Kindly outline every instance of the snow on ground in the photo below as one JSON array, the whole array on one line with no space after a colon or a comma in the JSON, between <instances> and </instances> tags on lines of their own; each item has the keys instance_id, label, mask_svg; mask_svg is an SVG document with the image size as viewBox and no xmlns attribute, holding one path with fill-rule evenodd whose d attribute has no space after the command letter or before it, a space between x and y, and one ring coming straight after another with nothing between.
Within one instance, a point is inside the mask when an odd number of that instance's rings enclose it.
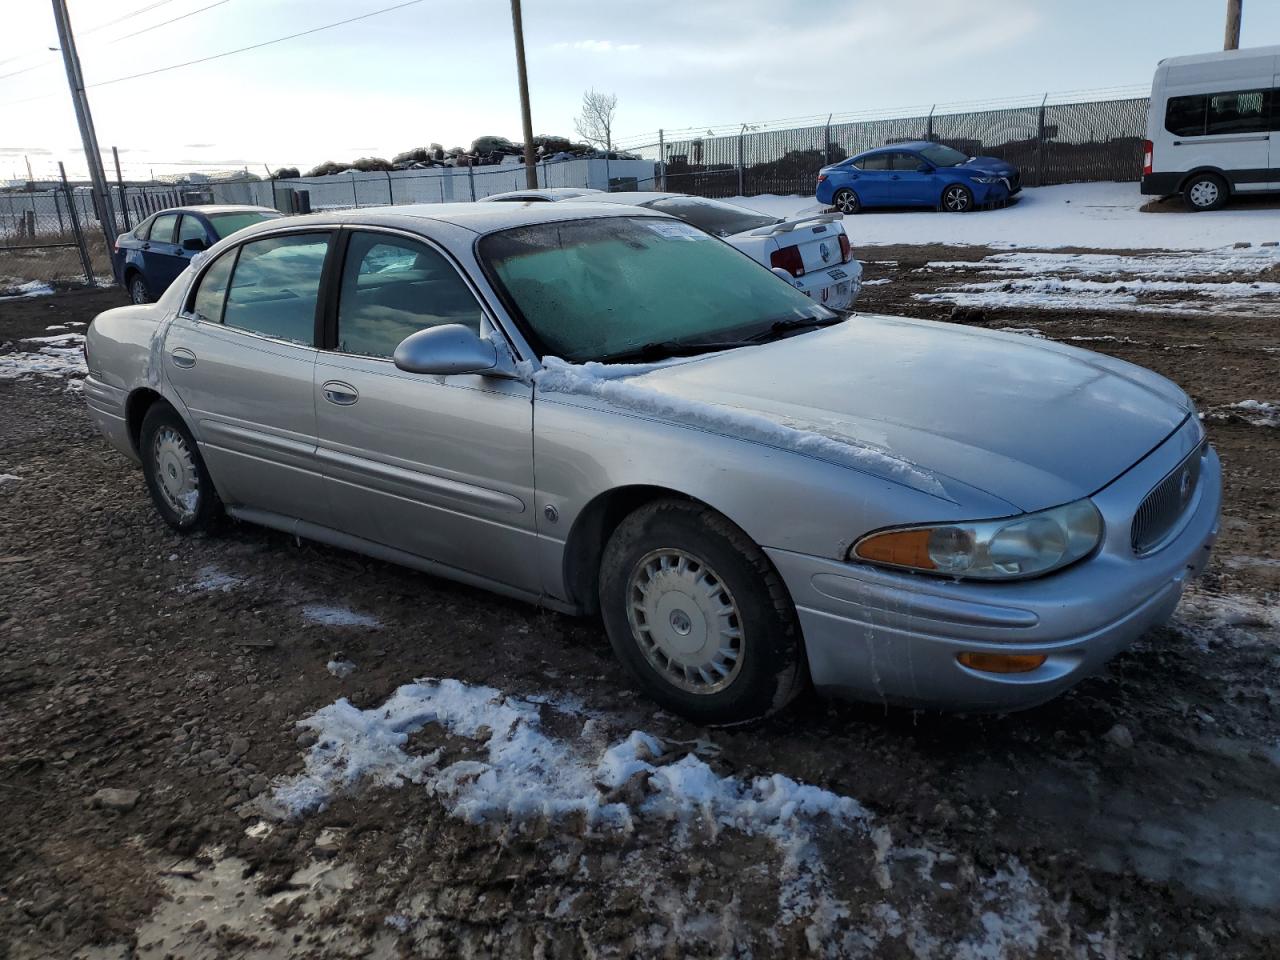
<instances>
[{"instance_id":1,"label":"snow on ground","mask_svg":"<svg viewBox=\"0 0 1280 960\"><path fill-rule=\"evenodd\" d=\"M866 212L843 219L854 246L898 244L982 245L1000 248L1031 247L1085 247L1099 249L1215 249L1242 242L1258 244L1280 241L1280 210L1232 206L1208 213L1177 211L1145 213L1139 209L1152 198L1140 195L1138 183L1087 183L1024 189L1014 204L1006 208L955 215L928 210ZM813 197L767 195L734 198L730 202L776 216L787 217L824 210ZM1280 263L1280 252L1270 248Z\"/></svg>"},{"instance_id":2,"label":"snow on ground","mask_svg":"<svg viewBox=\"0 0 1280 960\"><path fill-rule=\"evenodd\" d=\"M344 626L363 627L374 629L381 629L382 623L376 617L354 611L348 608L323 605L308 605L303 607L302 614L303 618L313 623L325 626L338 627Z\"/></svg>"},{"instance_id":3,"label":"snow on ground","mask_svg":"<svg viewBox=\"0 0 1280 960\"><path fill-rule=\"evenodd\" d=\"M777 866L761 865L778 886L778 923L803 923L816 953L874 947L886 935L931 948L945 935L953 957L1002 957L1012 949L1030 954L1039 947L1055 909L1044 890L1015 859L976 879L971 929L929 930L929 911L901 886L922 885L945 897L956 887L934 873L955 874L955 856L929 847L895 846L890 831L854 799L776 774L745 779L718 773L698 756L671 751L658 738L635 729L624 737L610 732L608 719L552 704L506 696L496 689L447 680L420 680L401 687L382 705L361 711L342 698L298 723L318 735L300 775L277 779L270 802L277 815L298 817L325 807L336 797L367 786L398 787L413 783L437 798L451 816L466 823L517 831L543 823L571 824L593 836L630 836L640 832L669 850L695 850L737 836L766 840L777 856ZM847 923L852 908L832 891L832 870L847 870L856 862L868 865L873 882L884 894L875 928ZM442 767L443 747L416 756L405 751L411 736L433 724L443 736L475 740L478 750ZM649 882L642 849L630 854L620 882L641 887ZM641 895L670 897L672 913L682 910L679 891L645 889ZM544 730L545 710L555 715L555 729L577 729L560 737ZM828 864L824 850L839 850L840 863Z\"/></svg>"},{"instance_id":4,"label":"snow on ground","mask_svg":"<svg viewBox=\"0 0 1280 960\"><path fill-rule=\"evenodd\" d=\"M54 293L53 287L47 283L40 281L21 282L14 278L0 278L0 301L38 296L50 295Z\"/></svg>"},{"instance_id":5,"label":"snow on ground","mask_svg":"<svg viewBox=\"0 0 1280 960\"><path fill-rule=\"evenodd\" d=\"M1149 278L1151 282L1162 279L1260 273L1280 263L1280 248L1262 247L1238 248L1230 246L1211 250L1182 252L1163 252L1141 255L1096 253L1016 252L994 254L977 261L934 261L915 271L926 273L936 269L949 271L968 270L990 274L1057 274L1062 273L1117 277L1132 276Z\"/></svg>"},{"instance_id":6,"label":"snow on ground","mask_svg":"<svg viewBox=\"0 0 1280 960\"><path fill-rule=\"evenodd\" d=\"M0 473L0 485L4 485L4 484L18 481L22 479L18 475L6 473Z\"/></svg>"},{"instance_id":7,"label":"snow on ground","mask_svg":"<svg viewBox=\"0 0 1280 960\"><path fill-rule=\"evenodd\" d=\"M341 680L345 679L357 670L357 664L343 658L329 660L326 665L327 671L333 676Z\"/></svg>"},{"instance_id":8,"label":"snow on ground","mask_svg":"<svg viewBox=\"0 0 1280 960\"><path fill-rule=\"evenodd\" d=\"M191 585L191 589L200 592L228 592L245 582L244 578L228 573L213 565L205 565L198 570L196 578Z\"/></svg>"},{"instance_id":9,"label":"snow on ground","mask_svg":"<svg viewBox=\"0 0 1280 960\"><path fill-rule=\"evenodd\" d=\"M1210 415L1219 419L1235 418L1246 422L1254 426L1267 427L1280 427L1280 403L1247 399L1219 407Z\"/></svg>"},{"instance_id":10,"label":"snow on ground","mask_svg":"<svg viewBox=\"0 0 1280 960\"><path fill-rule=\"evenodd\" d=\"M0 379L16 379L38 376L61 378L73 378L77 381L87 374L83 350L84 336L76 332L48 337L28 338L21 343L37 345L35 350L21 350L9 353L0 353Z\"/></svg>"}]
</instances>

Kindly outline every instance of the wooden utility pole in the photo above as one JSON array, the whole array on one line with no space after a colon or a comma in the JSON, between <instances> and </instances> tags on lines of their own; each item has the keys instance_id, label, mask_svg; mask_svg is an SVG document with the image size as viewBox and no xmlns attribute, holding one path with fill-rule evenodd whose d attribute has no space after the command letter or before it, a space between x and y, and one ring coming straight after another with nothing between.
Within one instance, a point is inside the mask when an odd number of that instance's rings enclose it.
<instances>
[{"instance_id":1,"label":"wooden utility pole","mask_svg":"<svg viewBox=\"0 0 1280 960\"><path fill-rule=\"evenodd\" d=\"M61 47L95 199L108 250L112 249L117 233L114 212L85 90L83 78L65 0L53 0L53 8Z\"/></svg>"},{"instance_id":2,"label":"wooden utility pole","mask_svg":"<svg viewBox=\"0 0 1280 960\"><path fill-rule=\"evenodd\" d=\"M538 184L534 153L531 113L525 57L520 0L511 0L511 4L519 88L521 103L527 189L537 189Z\"/></svg>"},{"instance_id":3,"label":"wooden utility pole","mask_svg":"<svg viewBox=\"0 0 1280 960\"><path fill-rule=\"evenodd\" d=\"M1227 11L1225 35L1224 50L1239 50L1243 0L1227 0Z\"/></svg>"}]
</instances>

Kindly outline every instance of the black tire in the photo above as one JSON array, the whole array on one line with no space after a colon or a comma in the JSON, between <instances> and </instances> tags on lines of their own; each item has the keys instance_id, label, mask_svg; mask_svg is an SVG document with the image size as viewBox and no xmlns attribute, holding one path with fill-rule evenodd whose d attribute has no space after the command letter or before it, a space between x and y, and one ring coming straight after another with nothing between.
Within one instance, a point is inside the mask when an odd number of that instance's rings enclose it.
<instances>
[{"instance_id":1,"label":"black tire","mask_svg":"<svg viewBox=\"0 0 1280 960\"><path fill-rule=\"evenodd\" d=\"M946 187L941 196L940 206L943 211L954 213L963 213L972 211L974 207L974 198L972 192L966 187L961 184L951 184Z\"/></svg>"},{"instance_id":2,"label":"black tire","mask_svg":"<svg viewBox=\"0 0 1280 960\"><path fill-rule=\"evenodd\" d=\"M801 691L807 679L797 618L787 590L763 551L740 529L706 506L685 500L659 500L637 509L616 528L605 548L601 564L599 596L605 627L616 655L646 693L664 707L698 724L732 724L758 719L782 709ZM726 642L737 647L732 668L716 673L701 670L702 678L714 677L714 684L688 676L698 668L679 664L662 651L654 639L661 616L649 622L639 606L662 610L671 602L671 631L686 623L683 634L723 654ZM714 622L703 616L699 603L721 604L734 612ZM688 558L684 573L653 558L677 553ZM690 582L680 577L697 578L693 592L702 594L700 601L679 590ZM659 572L648 579L649 592L638 591L656 562ZM736 641L723 639L725 630L739 634ZM649 599L659 582L668 583Z\"/></svg>"},{"instance_id":3,"label":"black tire","mask_svg":"<svg viewBox=\"0 0 1280 960\"><path fill-rule=\"evenodd\" d=\"M1231 190L1226 181L1218 175L1210 173L1202 173L1194 176L1184 184L1182 194L1184 204L1188 210L1199 212L1217 210L1226 205Z\"/></svg>"},{"instance_id":4,"label":"black tire","mask_svg":"<svg viewBox=\"0 0 1280 960\"><path fill-rule=\"evenodd\" d=\"M181 418L169 404L158 400L147 411L141 427L139 450L148 489L157 510L168 525L182 534L209 530L221 514L221 504L195 442Z\"/></svg>"},{"instance_id":5,"label":"black tire","mask_svg":"<svg viewBox=\"0 0 1280 960\"><path fill-rule=\"evenodd\" d=\"M153 302L149 288L143 275L138 272L131 272L126 279L127 290L132 303L141 305Z\"/></svg>"},{"instance_id":6,"label":"black tire","mask_svg":"<svg viewBox=\"0 0 1280 960\"><path fill-rule=\"evenodd\" d=\"M835 210L848 215L854 215L860 212L861 208L860 200L857 194L849 188L840 188L833 196L832 206Z\"/></svg>"}]
</instances>

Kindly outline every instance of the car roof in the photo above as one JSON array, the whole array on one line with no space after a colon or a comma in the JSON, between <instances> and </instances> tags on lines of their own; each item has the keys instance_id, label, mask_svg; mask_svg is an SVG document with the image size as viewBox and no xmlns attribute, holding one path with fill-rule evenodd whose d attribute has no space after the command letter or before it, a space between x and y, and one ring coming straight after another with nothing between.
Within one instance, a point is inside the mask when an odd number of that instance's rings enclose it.
<instances>
[{"instance_id":1,"label":"car roof","mask_svg":"<svg viewBox=\"0 0 1280 960\"><path fill-rule=\"evenodd\" d=\"M863 151L855 156L864 156L873 155L890 152L896 152L904 150L916 151L936 145L929 141L909 141L900 143L890 144Z\"/></svg>"},{"instance_id":2,"label":"car roof","mask_svg":"<svg viewBox=\"0 0 1280 960\"><path fill-rule=\"evenodd\" d=\"M451 224L481 235L513 227L578 219L632 216L667 217L662 213L615 204L605 205L585 199L554 203L538 202L479 203L469 202L412 204L352 209L289 217L253 225L235 234L237 240L258 233L277 230L284 226L397 226L416 232L423 232L427 220Z\"/></svg>"},{"instance_id":3,"label":"car roof","mask_svg":"<svg viewBox=\"0 0 1280 960\"><path fill-rule=\"evenodd\" d=\"M605 191L591 188L562 187L560 188L534 188L510 191L490 195L477 199L486 202L511 200L526 197L538 197L546 199L570 199L586 195L601 194Z\"/></svg>"},{"instance_id":4,"label":"car roof","mask_svg":"<svg viewBox=\"0 0 1280 960\"><path fill-rule=\"evenodd\" d=\"M262 212L281 213L272 207L249 205L217 204L202 204L165 208L148 215L192 213L205 216L220 213L233 213Z\"/></svg>"},{"instance_id":5,"label":"car roof","mask_svg":"<svg viewBox=\"0 0 1280 960\"><path fill-rule=\"evenodd\" d=\"M620 191L583 198L583 202L638 205L664 199L685 197L689 195L675 193L651 191Z\"/></svg>"}]
</instances>

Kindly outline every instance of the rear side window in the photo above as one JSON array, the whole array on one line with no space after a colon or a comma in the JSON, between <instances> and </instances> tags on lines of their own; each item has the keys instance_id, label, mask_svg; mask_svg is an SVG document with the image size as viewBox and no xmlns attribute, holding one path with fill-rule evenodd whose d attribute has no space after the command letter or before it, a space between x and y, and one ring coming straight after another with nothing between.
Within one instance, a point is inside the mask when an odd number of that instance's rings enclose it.
<instances>
[{"instance_id":1,"label":"rear side window","mask_svg":"<svg viewBox=\"0 0 1280 960\"><path fill-rule=\"evenodd\" d=\"M1210 134L1220 134L1262 132L1268 129L1270 120L1272 91L1255 90L1211 95L1208 100L1206 132Z\"/></svg>"},{"instance_id":2,"label":"rear side window","mask_svg":"<svg viewBox=\"0 0 1280 960\"><path fill-rule=\"evenodd\" d=\"M232 250L220 256L201 278L192 306L192 311L197 318L204 321L218 323L222 322L222 313L228 284L238 251Z\"/></svg>"},{"instance_id":3,"label":"rear side window","mask_svg":"<svg viewBox=\"0 0 1280 960\"><path fill-rule=\"evenodd\" d=\"M246 330L265 336L308 345L314 344L314 325L320 285L330 237L327 233L306 233L251 241L241 246L226 298L222 320L226 326Z\"/></svg>"},{"instance_id":4,"label":"rear side window","mask_svg":"<svg viewBox=\"0 0 1280 960\"><path fill-rule=\"evenodd\" d=\"M731 204L715 200L691 197L676 197L657 200L647 204L648 208L668 214L715 235L726 237L778 223L778 218L769 216Z\"/></svg>"},{"instance_id":5,"label":"rear side window","mask_svg":"<svg viewBox=\"0 0 1280 960\"><path fill-rule=\"evenodd\" d=\"M152 241L172 243L179 215L173 214L164 214L156 217L152 224L148 239Z\"/></svg>"},{"instance_id":6,"label":"rear side window","mask_svg":"<svg viewBox=\"0 0 1280 960\"><path fill-rule=\"evenodd\" d=\"M858 164L861 169L869 171L881 171L890 169L890 155L886 154L878 154L863 158Z\"/></svg>"},{"instance_id":7,"label":"rear side window","mask_svg":"<svg viewBox=\"0 0 1280 960\"><path fill-rule=\"evenodd\" d=\"M462 324L480 333L482 311L478 302L458 272L443 255L425 245L389 235L357 232L352 236L344 263L338 314L338 350L345 353L389 359L398 345L408 335L429 327L447 324Z\"/></svg>"},{"instance_id":8,"label":"rear side window","mask_svg":"<svg viewBox=\"0 0 1280 960\"><path fill-rule=\"evenodd\" d=\"M148 219L138 225L132 232L133 237L140 240L144 240L148 239L150 229L154 221L153 219Z\"/></svg>"}]
</instances>

